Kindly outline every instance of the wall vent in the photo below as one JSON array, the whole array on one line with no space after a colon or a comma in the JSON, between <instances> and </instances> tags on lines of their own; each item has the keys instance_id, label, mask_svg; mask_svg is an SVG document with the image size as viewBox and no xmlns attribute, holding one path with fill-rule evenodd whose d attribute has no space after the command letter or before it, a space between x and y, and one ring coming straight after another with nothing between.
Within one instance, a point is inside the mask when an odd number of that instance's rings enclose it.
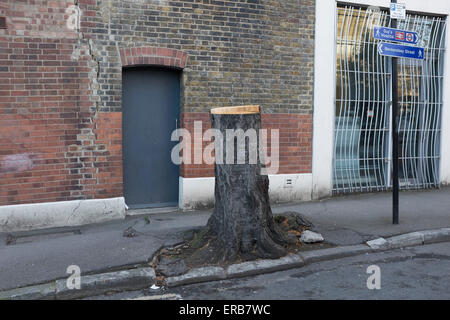
<instances>
[{"instance_id":1,"label":"wall vent","mask_svg":"<svg viewBox=\"0 0 450 320\"><path fill-rule=\"evenodd\" d=\"M291 179L286 179L285 182L284 188L292 188L293 186L293 180Z\"/></svg>"}]
</instances>

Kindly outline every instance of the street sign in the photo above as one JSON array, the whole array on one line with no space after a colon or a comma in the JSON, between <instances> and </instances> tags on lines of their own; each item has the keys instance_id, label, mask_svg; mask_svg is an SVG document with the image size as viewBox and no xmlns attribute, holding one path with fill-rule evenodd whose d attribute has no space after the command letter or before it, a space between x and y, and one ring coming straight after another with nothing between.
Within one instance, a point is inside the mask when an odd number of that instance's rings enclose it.
<instances>
[{"instance_id":1,"label":"street sign","mask_svg":"<svg viewBox=\"0 0 450 320\"><path fill-rule=\"evenodd\" d=\"M383 40L392 41L411 44L417 44L419 39L418 33L408 31L390 28L382 27L375 26L373 35L375 39Z\"/></svg>"},{"instance_id":2,"label":"street sign","mask_svg":"<svg viewBox=\"0 0 450 320\"><path fill-rule=\"evenodd\" d=\"M424 48L408 46L398 44L388 43L382 43L384 42L378 44L378 51L380 55L387 56L402 58L405 58L423 60L424 56L425 53Z\"/></svg>"},{"instance_id":3,"label":"street sign","mask_svg":"<svg viewBox=\"0 0 450 320\"><path fill-rule=\"evenodd\" d=\"M391 19L405 20L406 18L406 4L392 3L391 2L390 9L390 15Z\"/></svg>"}]
</instances>

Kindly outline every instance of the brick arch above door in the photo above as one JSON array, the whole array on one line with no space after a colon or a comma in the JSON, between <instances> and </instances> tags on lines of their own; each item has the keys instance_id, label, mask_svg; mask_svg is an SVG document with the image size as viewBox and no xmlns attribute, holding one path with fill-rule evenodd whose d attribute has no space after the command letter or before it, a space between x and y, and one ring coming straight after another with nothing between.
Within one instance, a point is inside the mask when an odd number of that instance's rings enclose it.
<instances>
[{"instance_id":1,"label":"brick arch above door","mask_svg":"<svg viewBox=\"0 0 450 320\"><path fill-rule=\"evenodd\" d=\"M141 47L125 48L120 50L122 66L123 67L140 65L161 66L170 67L180 69L184 69L187 63L188 55L187 53L179 50L167 48L145 46Z\"/></svg>"}]
</instances>

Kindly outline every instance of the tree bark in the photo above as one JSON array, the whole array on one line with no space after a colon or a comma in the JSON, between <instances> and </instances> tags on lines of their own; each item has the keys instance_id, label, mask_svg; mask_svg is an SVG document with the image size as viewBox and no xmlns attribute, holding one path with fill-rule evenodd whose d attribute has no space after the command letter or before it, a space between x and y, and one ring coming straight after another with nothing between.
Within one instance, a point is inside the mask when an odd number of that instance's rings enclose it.
<instances>
[{"instance_id":1,"label":"tree bark","mask_svg":"<svg viewBox=\"0 0 450 320\"><path fill-rule=\"evenodd\" d=\"M231 152L226 148L227 142L227 130L241 129L245 131L253 128L259 134L261 127L261 116L259 106L249 106L247 107L239 107L212 109L211 116L212 128L219 130L223 137L222 143L216 139L215 148L216 159L215 168L215 205L214 212L208 222L208 226L215 238L216 245L214 247L222 261L231 261L240 257L247 258L278 258L287 254L285 246L289 241L288 237L274 223L269 200L269 180L267 175L260 173L263 166L259 153L260 145L258 138L257 144L245 143L245 164L237 164L238 144L234 137L234 146L233 163L227 163L227 152ZM250 161L250 153L256 151L250 148L256 148L257 158L256 163ZM221 164L220 160L221 153L224 158ZM222 144L223 153L219 149Z\"/></svg>"}]
</instances>

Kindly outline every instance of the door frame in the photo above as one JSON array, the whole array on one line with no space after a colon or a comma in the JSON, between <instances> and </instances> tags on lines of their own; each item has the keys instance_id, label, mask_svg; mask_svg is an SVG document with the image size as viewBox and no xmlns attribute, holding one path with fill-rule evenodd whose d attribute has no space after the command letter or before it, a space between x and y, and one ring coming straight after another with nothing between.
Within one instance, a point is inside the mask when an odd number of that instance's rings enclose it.
<instances>
[{"instance_id":1,"label":"door frame","mask_svg":"<svg viewBox=\"0 0 450 320\"><path fill-rule=\"evenodd\" d=\"M164 208L176 208L179 206L179 202L181 189L180 180L181 172L181 168L182 167L178 166L178 176L177 181L178 185L177 196L177 201L175 202L154 203L133 205L126 203L125 192L125 181L123 184L123 193L126 204L128 208L137 210L141 209ZM179 68L175 68L170 66L150 65L133 65L129 66L123 66L121 70L122 76L122 85L123 83L123 74L124 70L137 69L153 68L157 70L179 71L180 98L178 110L178 123L182 122L181 121L181 116L182 98L183 94L182 89L183 88L182 84L183 70ZM123 172L124 170L125 163L124 152L124 145L125 141L122 138L122 160ZM122 130L124 130L124 122L122 116ZM123 107L123 100L122 102L122 109ZM123 96L123 90L122 92L122 98ZM124 180L124 175L122 179Z\"/></svg>"}]
</instances>

